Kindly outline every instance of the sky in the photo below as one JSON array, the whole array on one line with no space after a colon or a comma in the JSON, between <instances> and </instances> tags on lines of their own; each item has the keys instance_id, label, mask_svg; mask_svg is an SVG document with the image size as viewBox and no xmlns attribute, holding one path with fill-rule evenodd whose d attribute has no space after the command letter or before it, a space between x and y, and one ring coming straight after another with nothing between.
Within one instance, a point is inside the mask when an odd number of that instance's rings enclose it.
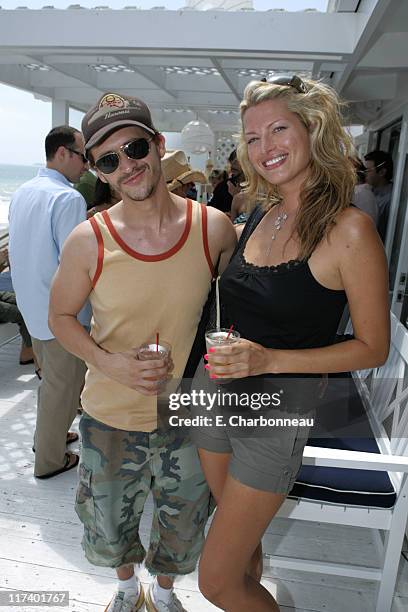
<instances>
[{"instance_id":1,"label":"sky","mask_svg":"<svg viewBox=\"0 0 408 612\"><path fill-rule=\"evenodd\" d=\"M19 164L29 165L44 162L44 137L51 128L51 103L35 99L32 93L25 92L0 83L0 163ZM25 6L30 9L39 9L46 5L51 5L62 10L72 4L79 4L87 9L100 5L106 5L114 9L120 9L127 5L135 5L145 10L157 6L164 6L169 10L182 8L188 2L183 0L1 0L2 10L13 9L19 6ZM316 8L321 11L326 11L328 0L253 0L254 9L261 10L276 8L282 8L293 11L309 8ZM80 128L82 113L70 109L70 123L73 127Z\"/></svg>"}]
</instances>

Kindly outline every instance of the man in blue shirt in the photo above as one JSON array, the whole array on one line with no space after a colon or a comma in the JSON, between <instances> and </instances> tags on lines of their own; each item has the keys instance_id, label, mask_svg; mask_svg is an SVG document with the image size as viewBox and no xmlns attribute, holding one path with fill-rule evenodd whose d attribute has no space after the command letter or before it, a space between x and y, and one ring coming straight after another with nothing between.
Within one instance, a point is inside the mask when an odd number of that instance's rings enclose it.
<instances>
[{"instance_id":1,"label":"man in blue shirt","mask_svg":"<svg viewBox=\"0 0 408 612\"><path fill-rule=\"evenodd\" d=\"M71 186L89 168L84 153L83 135L77 130L68 126L61 126L52 129L45 139L46 167L39 170L38 175L21 186L15 193L10 204L9 217L9 251L12 279L18 305L33 341L33 347L42 372L42 379L38 392L38 402L35 438L35 458L34 475L39 478L47 478L76 467L79 458L77 454L66 452L66 444L77 439L77 434L67 434L78 410L80 393L84 382L85 366L83 362L65 350L54 337L48 326L48 306L50 285L58 265L63 244L70 233L77 225L86 219L86 204L83 196ZM83 310L77 317L83 325L89 324L89 314Z\"/></svg>"}]
</instances>

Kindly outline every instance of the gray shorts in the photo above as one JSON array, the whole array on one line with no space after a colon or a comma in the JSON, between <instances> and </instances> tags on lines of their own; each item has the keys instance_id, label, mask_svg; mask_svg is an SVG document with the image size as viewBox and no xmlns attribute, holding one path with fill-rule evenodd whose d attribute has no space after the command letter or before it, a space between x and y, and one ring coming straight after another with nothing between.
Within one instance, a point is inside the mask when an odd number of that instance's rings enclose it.
<instances>
[{"instance_id":1,"label":"gray shorts","mask_svg":"<svg viewBox=\"0 0 408 612\"><path fill-rule=\"evenodd\" d=\"M291 491L301 467L303 451L309 437L310 425L287 425L288 421L299 416L296 411L274 410L263 415L268 424L251 427L236 427L238 419L241 415L239 406L232 410L217 406L207 413L207 423L199 423L191 427L191 437L197 447L211 452L231 454L229 472L232 477L243 484L256 489L283 494L287 494ZM242 410L242 423L251 422L252 418L261 418L261 412ZM201 409L192 408L192 416L204 415ZM309 420L314 418L314 412L309 412L307 416ZM279 425L279 419L284 419L285 425Z\"/></svg>"},{"instance_id":2,"label":"gray shorts","mask_svg":"<svg viewBox=\"0 0 408 612\"><path fill-rule=\"evenodd\" d=\"M283 494L289 494L295 482L301 466L304 446L306 445L308 434L304 429L295 427L279 428L268 437L245 437L241 438L231 434L228 426L222 428L196 427L192 428L192 438L197 447L209 451L219 453L231 453L229 472L233 478L245 485L256 489Z\"/></svg>"}]
</instances>

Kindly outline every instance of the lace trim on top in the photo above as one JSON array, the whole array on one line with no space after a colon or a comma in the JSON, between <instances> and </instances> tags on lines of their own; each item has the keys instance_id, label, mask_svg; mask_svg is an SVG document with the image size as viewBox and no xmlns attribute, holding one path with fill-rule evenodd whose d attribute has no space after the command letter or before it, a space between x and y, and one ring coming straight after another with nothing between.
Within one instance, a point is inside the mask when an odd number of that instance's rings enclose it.
<instances>
[{"instance_id":1,"label":"lace trim on top","mask_svg":"<svg viewBox=\"0 0 408 612\"><path fill-rule=\"evenodd\" d=\"M266 266L259 266L250 262L245 259L244 253L245 245L239 254L240 262L245 268L253 271L268 272L277 273L288 272L292 271L296 269L300 266L306 264L308 260L293 259L286 262L283 262L276 265Z\"/></svg>"},{"instance_id":2,"label":"lace trim on top","mask_svg":"<svg viewBox=\"0 0 408 612\"><path fill-rule=\"evenodd\" d=\"M268 266L259 266L246 260L244 254L245 248L249 238L266 213L258 205L253 210L242 233L241 238L237 246L238 250L237 255L239 258L240 265L248 271L265 273L269 272L276 273L283 273L290 272L296 269L300 266L308 263L309 258L304 260L294 259L274 265Z\"/></svg>"}]
</instances>

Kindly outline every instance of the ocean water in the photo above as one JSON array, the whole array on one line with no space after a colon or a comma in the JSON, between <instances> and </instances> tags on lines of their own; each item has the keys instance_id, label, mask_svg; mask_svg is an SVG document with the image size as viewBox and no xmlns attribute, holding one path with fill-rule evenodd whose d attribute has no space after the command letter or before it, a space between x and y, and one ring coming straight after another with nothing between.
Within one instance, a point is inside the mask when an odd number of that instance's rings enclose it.
<instances>
[{"instance_id":1,"label":"ocean water","mask_svg":"<svg viewBox=\"0 0 408 612\"><path fill-rule=\"evenodd\" d=\"M38 171L38 166L28 166L18 165L0 164L0 230L8 226L8 209L11 198L15 190L23 183L34 177Z\"/></svg>"}]
</instances>

